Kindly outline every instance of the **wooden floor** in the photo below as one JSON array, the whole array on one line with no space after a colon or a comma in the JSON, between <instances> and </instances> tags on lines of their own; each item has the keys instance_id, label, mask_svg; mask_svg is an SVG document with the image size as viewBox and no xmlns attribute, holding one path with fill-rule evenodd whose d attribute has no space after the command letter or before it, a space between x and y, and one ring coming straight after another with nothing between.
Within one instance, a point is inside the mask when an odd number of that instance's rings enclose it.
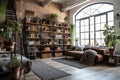
<instances>
[{"instance_id":1,"label":"wooden floor","mask_svg":"<svg viewBox=\"0 0 120 80\"><path fill-rule=\"evenodd\" d=\"M68 73L72 74L73 75L57 79L55 80L120 80L120 67L115 67L104 65L98 65L85 68L81 69L80 69L73 67L63 64L59 63L55 61L51 60L51 58L45 58L47 59L43 58L45 59L37 59L44 62L52 66ZM26 80L41 80L41 79L37 77L34 73L31 72L25 75L26 76Z\"/></svg>"}]
</instances>

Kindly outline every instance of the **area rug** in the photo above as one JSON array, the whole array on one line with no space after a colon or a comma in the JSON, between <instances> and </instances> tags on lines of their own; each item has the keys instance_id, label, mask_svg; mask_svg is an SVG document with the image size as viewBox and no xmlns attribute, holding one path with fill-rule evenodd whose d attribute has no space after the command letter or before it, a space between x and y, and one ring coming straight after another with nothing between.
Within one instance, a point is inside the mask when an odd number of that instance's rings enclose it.
<instances>
[{"instance_id":1,"label":"area rug","mask_svg":"<svg viewBox=\"0 0 120 80\"><path fill-rule=\"evenodd\" d=\"M32 69L33 73L34 73L43 80L52 80L64 77L71 75L72 74L69 74L65 72L51 66L43 62L33 61L32 64Z\"/></svg>"},{"instance_id":2,"label":"area rug","mask_svg":"<svg viewBox=\"0 0 120 80\"><path fill-rule=\"evenodd\" d=\"M88 67L89 66L81 63L80 62L80 61L75 59L63 58L54 58L56 59L51 59L57 62L59 62L73 67L81 69L82 68Z\"/></svg>"}]
</instances>

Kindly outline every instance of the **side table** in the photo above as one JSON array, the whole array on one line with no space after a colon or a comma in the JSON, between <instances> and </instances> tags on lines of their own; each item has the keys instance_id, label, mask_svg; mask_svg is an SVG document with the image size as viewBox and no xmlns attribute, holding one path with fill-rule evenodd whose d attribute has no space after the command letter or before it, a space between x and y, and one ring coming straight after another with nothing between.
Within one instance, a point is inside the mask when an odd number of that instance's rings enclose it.
<instances>
[{"instance_id":1,"label":"side table","mask_svg":"<svg viewBox=\"0 0 120 80\"><path fill-rule=\"evenodd\" d=\"M115 66L119 66L120 64L120 55L114 54L115 55L106 54L105 56L107 64Z\"/></svg>"}]
</instances>

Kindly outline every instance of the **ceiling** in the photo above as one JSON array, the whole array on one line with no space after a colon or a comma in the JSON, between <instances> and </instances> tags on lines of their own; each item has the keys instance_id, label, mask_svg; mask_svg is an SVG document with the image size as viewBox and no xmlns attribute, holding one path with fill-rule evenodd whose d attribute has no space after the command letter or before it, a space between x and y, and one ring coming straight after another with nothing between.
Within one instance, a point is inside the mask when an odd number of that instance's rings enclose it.
<instances>
[{"instance_id":1,"label":"ceiling","mask_svg":"<svg viewBox=\"0 0 120 80\"><path fill-rule=\"evenodd\" d=\"M63 5L63 9L62 7L61 11L67 11L75 7L79 6L79 5L84 3L88 1L91 1L89 0L52 0L52 1Z\"/></svg>"},{"instance_id":2,"label":"ceiling","mask_svg":"<svg viewBox=\"0 0 120 80\"><path fill-rule=\"evenodd\" d=\"M87 1L91 1L89 0L39 0L42 1L42 6L44 6L48 4L49 2L53 2L58 3L62 5L62 7L61 11L67 11L71 9L80 5L81 4L86 2Z\"/></svg>"},{"instance_id":3,"label":"ceiling","mask_svg":"<svg viewBox=\"0 0 120 80\"><path fill-rule=\"evenodd\" d=\"M51 0L54 2L62 4L72 1L74 0Z\"/></svg>"}]
</instances>

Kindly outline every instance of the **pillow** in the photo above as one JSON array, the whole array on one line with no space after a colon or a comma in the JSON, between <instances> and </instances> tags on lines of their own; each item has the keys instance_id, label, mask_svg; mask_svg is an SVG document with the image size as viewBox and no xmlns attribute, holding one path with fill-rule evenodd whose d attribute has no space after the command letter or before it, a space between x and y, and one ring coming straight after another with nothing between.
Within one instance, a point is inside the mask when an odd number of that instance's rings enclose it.
<instances>
[{"instance_id":1,"label":"pillow","mask_svg":"<svg viewBox=\"0 0 120 80\"><path fill-rule=\"evenodd\" d=\"M83 47L79 46L75 46L75 49L73 50L78 51L83 51Z\"/></svg>"}]
</instances>

